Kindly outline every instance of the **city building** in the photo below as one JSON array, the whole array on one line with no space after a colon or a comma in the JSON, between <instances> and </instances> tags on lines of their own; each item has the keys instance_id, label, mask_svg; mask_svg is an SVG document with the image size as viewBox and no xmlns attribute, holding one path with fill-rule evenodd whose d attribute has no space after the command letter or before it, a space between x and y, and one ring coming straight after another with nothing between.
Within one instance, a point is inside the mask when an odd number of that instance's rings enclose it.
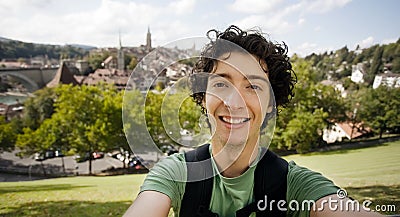
<instances>
[{"instance_id":1,"label":"city building","mask_svg":"<svg viewBox=\"0 0 400 217\"><path fill-rule=\"evenodd\" d=\"M67 66L67 64L63 62L61 66L57 71L56 75L55 76L46 86L51 88L54 87L55 87L60 84L70 84L77 85L79 84L75 78L73 74L72 74Z\"/></svg>"}]
</instances>

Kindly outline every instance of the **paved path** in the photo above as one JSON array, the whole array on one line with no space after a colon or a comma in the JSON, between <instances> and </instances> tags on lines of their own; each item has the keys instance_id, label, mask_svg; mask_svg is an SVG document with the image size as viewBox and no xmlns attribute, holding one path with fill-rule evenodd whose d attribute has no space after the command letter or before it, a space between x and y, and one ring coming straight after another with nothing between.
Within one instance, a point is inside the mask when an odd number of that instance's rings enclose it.
<instances>
[{"instance_id":1,"label":"paved path","mask_svg":"<svg viewBox=\"0 0 400 217\"><path fill-rule=\"evenodd\" d=\"M46 174L55 175L64 174L64 170L62 166L62 158L58 157L47 159L41 162L35 160L31 157L21 158L15 155L17 151L7 152L0 153L0 181L10 180L17 179L31 179L36 174L43 174L45 169ZM122 162L114 158L110 157L106 155L105 157L100 159L92 160L92 173L96 174L108 169L113 168L119 168L123 167ZM63 157L64 161L65 169L65 174L89 174L89 161L82 162L77 164L75 160L72 156ZM12 177L10 173L16 173L21 174L20 176Z\"/></svg>"}]
</instances>

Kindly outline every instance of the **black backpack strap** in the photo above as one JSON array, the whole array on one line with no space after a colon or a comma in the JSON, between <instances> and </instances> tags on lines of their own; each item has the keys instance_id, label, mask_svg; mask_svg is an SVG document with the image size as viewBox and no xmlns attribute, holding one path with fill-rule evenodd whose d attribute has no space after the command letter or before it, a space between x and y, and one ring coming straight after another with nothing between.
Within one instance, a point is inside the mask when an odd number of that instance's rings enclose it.
<instances>
[{"instance_id":1,"label":"black backpack strap","mask_svg":"<svg viewBox=\"0 0 400 217\"><path fill-rule=\"evenodd\" d=\"M193 150L185 153L185 159L187 167L187 180L186 184L185 191L181 204L180 212L179 217L218 217L218 215L209 211L209 206L212 194L213 182L213 172L211 162L211 157L209 151L209 144L207 144Z\"/></svg>"},{"instance_id":2,"label":"black backpack strap","mask_svg":"<svg viewBox=\"0 0 400 217\"><path fill-rule=\"evenodd\" d=\"M282 200L286 200L287 180L288 164L285 160L281 158L271 151L263 149L262 151L265 153L262 158L257 164L254 177L255 181L253 192L254 192L255 201L252 203L241 209L236 212L236 217L248 217L252 212L256 212L256 217L282 217L286 216L286 211L280 211L276 205L278 201ZM261 199L262 200L260 208L264 208L264 203L267 203L266 210L259 210L258 203ZM269 203L269 202L273 200L275 201L274 206L270 210ZM266 197L268 201L265 201Z\"/></svg>"},{"instance_id":3,"label":"black backpack strap","mask_svg":"<svg viewBox=\"0 0 400 217\"><path fill-rule=\"evenodd\" d=\"M253 191L254 193L255 201L236 212L236 217L248 217L252 212L256 212L256 217L285 217L287 212L278 210L276 206L271 210L269 206L269 201L275 200L275 204L281 200L286 200L287 181L288 163L271 151L263 149L264 154L262 158L257 164L254 178L255 182ZM209 206L212 194L213 182L212 167L210 159L209 144L206 144L192 151L185 153L186 162L203 162L198 164L194 163L187 163L187 168L188 180L197 180L193 182L187 182L184 195L182 200L180 212L180 217L217 217L218 215L209 211ZM264 201L267 195L268 205L265 210L259 210L257 205L260 200Z\"/></svg>"}]
</instances>

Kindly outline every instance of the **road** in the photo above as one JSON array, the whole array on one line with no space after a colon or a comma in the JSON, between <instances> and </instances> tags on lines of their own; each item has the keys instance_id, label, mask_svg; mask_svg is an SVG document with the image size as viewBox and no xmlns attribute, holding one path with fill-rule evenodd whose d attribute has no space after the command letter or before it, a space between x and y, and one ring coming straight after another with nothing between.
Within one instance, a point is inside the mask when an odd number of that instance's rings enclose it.
<instances>
[{"instance_id":1,"label":"road","mask_svg":"<svg viewBox=\"0 0 400 217\"><path fill-rule=\"evenodd\" d=\"M64 170L62 166L64 159L65 173L70 174L78 174L80 175L89 174L89 161L78 163L75 160L72 156L58 157L47 159L41 162L36 160L32 157L21 158L16 156L17 151L7 152L0 153L0 181L18 179L16 180L25 178L22 175L25 174L31 179L40 178L40 175L44 174L44 172L48 175L57 175L64 174ZM123 163L116 159L105 155L105 157L100 159L92 160L92 173L95 174L101 173L102 171L113 168L119 168L123 167ZM19 178L17 177L11 177L9 173L15 173L22 174ZM39 174L39 177L34 176Z\"/></svg>"}]
</instances>

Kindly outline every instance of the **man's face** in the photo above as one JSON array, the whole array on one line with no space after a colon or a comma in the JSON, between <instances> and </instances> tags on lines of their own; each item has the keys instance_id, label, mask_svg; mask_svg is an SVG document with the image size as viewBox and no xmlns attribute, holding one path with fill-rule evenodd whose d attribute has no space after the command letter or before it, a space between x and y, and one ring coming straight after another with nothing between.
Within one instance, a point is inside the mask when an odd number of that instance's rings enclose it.
<instances>
[{"instance_id":1,"label":"man's face","mask_svg":"<svg viewBox=\"0 0 400 217\"><path fill-rule=\"evenodd\" d=\"M212 130L213 142L217 142L221 145L238 145L242 146L248 142L257 142L260 131L260 127L266 114L270 97L270 86L267 75L261 67L258 60L253 56L249 54L237 52L233 52L222 56L221 60L218 61L216 68L210 76L208 80L206 97L205 98L205 103Z\"/></svg>"}]
</instances>

